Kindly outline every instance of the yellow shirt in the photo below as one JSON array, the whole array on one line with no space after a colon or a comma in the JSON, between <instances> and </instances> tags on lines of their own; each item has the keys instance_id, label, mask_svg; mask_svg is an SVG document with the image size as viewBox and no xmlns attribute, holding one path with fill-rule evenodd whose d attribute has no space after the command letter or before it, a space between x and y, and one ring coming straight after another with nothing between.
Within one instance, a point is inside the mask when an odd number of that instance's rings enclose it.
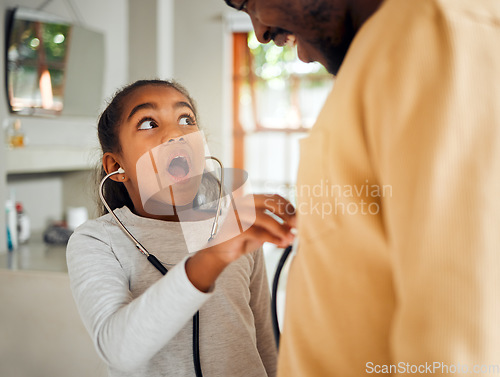
<instances>
[{"instance_id":1,"label":"yellow shirt","mask_svg":"<svg viewBox=\"0 0 500 377\"><path fill-rule=\"evenodd\" d=\"M500 0L386 0L357 34L336 80L335 86L309 136L302 141L297 190L300 246L289 275L285 315L278 367L279 377L352 376L390 372L395 375L412 372L463 375L490 367L500 374Z\"/></svg>"}]
</instances>

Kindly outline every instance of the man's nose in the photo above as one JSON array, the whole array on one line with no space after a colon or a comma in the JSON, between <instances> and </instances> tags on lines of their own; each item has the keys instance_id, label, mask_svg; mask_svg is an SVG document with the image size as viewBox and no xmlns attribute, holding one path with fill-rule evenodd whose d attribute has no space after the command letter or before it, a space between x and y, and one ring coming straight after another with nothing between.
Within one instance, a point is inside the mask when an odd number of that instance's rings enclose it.
<instances>
[{"instance_id":1,"label":"man's nose","mask_svg":"<svg viewBox=\"0 0 500 377\"><path fill-rule=\"evenodd\" d=\"M255 33L257 39L260 43L265 44L270 42L272 34L271 33L271 29L270 27L263 24L255 17L251 15L250 16Z\"/></svg>"}]
</instances>

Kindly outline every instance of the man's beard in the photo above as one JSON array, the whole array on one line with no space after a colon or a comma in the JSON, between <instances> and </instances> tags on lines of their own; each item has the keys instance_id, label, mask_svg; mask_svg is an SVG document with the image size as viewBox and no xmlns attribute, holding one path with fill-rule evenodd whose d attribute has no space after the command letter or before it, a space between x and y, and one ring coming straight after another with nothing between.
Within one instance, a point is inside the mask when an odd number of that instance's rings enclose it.
<instances>
[{"instance_id":1,"label":"man's beard","mask_svg":"<svg viewBox=\"0 0 500 377\"><path fill-rule=\"evenodd\" d=\"M339 46L329 45L325 43L321 43L321 45L317 47L318 49L324 57L325 61L325 67L330 74L337 75L343 62L349 48L350 43L346 43Z\"/></svg>"},{"instance_id":2,"label":"man's beard","mask_svg":"<svg viewBox=\"0 0 500 377\"><path fill-rule=\"evenodd\" d=\"M337 75L355 35L351 22L345 24L346 29L341 39L335 41L328 37L323 38L319 38L310 43L310 44L323 55L325 62L325 67L330 74Z\"/></svg>"}]
</instances>

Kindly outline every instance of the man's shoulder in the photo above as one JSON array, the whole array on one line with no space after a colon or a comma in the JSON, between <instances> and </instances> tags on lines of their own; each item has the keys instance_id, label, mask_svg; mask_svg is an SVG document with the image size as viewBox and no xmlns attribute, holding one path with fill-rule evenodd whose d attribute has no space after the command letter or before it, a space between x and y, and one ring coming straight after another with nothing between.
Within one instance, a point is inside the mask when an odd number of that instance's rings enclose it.
<instances>
[{"instance_id":1,"label":"man's shoulder","mask_svg":"<svg viewBox=\"0 0 500 377\"><path fill-rule=\"evenodd\" d=\"M461 17L475 19L479 21L500 20L500 1L496 0L420 0L416 1L402 0L385 0L382 4L377 12L373 16L380 16L385 13L386 16L394 17L407 12L415 18L422 17L435 16L440 13L444 18L453 17Z\"/></svg>"},{"instance_id":2,"label":"man's shoulder","mask_svg":"<svg viewBox=\"0 0 500 377\"><path fill-rule=\"evenodd\" d=\"M496 20L500 20L500 1L496 0L476 0L472 1L468 0L425 0L427 1L431 1L445 14L456 15L480 21Z\"/></svg>"}]
</instances>

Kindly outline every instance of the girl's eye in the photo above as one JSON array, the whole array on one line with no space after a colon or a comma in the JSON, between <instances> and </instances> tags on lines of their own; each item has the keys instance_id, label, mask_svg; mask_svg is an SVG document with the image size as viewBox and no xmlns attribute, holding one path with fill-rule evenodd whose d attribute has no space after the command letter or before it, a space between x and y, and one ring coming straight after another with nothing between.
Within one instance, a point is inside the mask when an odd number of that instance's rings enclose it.
<instances>
[{"instance_id":1,"label":"girl's eye","mask_svg":"<svg viewBox=\"0 0 500 377\"><path fill-rule=\"evenodd\" d=\"M142 120L139 124L138 129L141 130L152 129L158 127L157 123L154 120L148 119L144 120Z\"/></svg>"},{"instance_id":2,"label":"girl's eye","mask_svg":"<svg viewBox=\"0 0 500 377\"><path fill-rule=\"evenodd\" d=\"M181 116L179 119L179 125L188 126L192 125L196 125L196 123L193 117L185 115L186 116Z\"/></svg>"}]
</instances>

